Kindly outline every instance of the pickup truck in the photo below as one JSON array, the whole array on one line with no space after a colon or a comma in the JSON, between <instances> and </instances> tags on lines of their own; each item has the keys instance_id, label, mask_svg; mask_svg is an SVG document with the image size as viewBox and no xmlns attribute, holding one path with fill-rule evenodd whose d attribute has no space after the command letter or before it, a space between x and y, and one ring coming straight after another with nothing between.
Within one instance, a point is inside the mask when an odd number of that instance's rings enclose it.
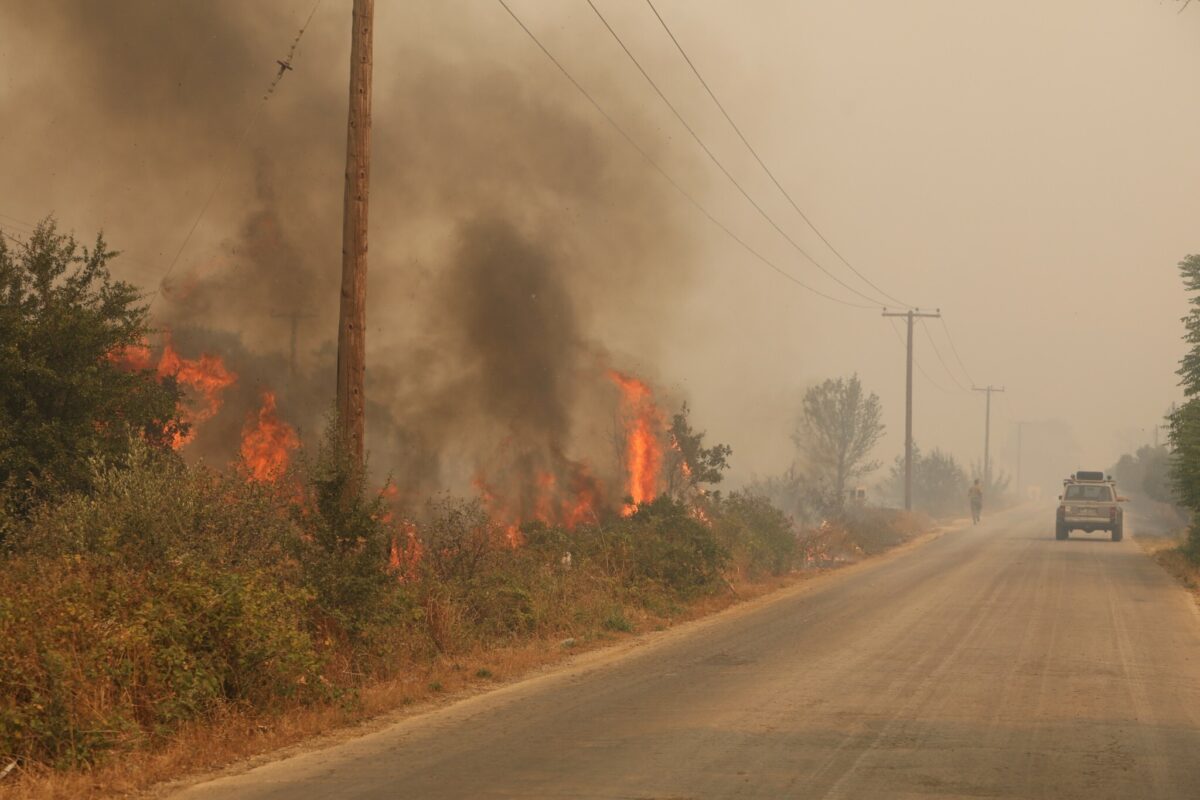
<instances>
[{"instance_id":1,"label":"pickup truck","mask_svg":"<svg viewBox=\"0 0 1200 800\"><path fill-rule=\"evenodd\" d=\"M1114 481L1100 473L1080 473L1064 480L1064 488L1057 511L1056 522L1056 540L1067 540L1071 531L1081 530L1087 533L1099 530L1109 531L1113 542L1121 541L1123 537L1123 510L1119 504L1127 499L1117 495Z\"/></svg>"}]
</instances>

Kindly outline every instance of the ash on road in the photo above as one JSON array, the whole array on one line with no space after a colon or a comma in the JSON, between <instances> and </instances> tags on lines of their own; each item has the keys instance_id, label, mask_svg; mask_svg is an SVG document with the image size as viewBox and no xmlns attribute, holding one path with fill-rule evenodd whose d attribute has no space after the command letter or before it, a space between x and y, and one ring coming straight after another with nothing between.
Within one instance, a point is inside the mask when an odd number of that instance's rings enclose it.
<instances>
[{"instance_id":1,"label":"ash on road","mask_svg":"<svg viewBox=\"0 0 1200 800\"><path fill-rule=\"evenodd\" d=\"M240 798L862 798L897 797L1200 798L1200 617L1191 598L1131 542L1113 543L1098 535L1055 542L1052 510L1009 514L751 609L729 613L616 658L567 669L450 706L351 741L193 787L176 796L181 800Z\"/></svg>"}]
</instances>

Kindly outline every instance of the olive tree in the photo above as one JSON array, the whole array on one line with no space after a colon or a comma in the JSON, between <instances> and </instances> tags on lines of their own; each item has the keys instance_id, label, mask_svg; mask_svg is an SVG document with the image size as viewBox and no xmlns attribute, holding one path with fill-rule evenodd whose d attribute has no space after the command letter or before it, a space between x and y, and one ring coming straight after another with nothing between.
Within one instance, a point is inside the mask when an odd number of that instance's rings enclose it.
<instances>
[{"instance_id":1,"label":"olive tree","mask_svg":"<svg viewBox=\"0 0 1200 800\"><path fill-rule=\"evenodd\" d=\"M800 464L810 480L829 494L833 505L840 508L850 481L870 473L880 466L868 457L884 433L885 427L881 421L881 404L875 393L866 394L857 375L847 378L829 379L807 390L803 399L801 414L792 438L799 452Z\"/></svg>"}]
</instances>

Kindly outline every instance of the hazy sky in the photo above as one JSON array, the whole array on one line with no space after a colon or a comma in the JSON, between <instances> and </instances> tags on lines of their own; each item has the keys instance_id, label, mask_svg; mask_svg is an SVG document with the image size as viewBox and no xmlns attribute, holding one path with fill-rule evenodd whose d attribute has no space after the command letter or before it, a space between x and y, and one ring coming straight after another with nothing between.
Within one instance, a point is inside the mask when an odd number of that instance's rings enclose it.
<instances>
[{"instance_id":1,"label":"hazy sky","mask_svg":"<svg viewBox=\"0 0 1200 800\"><path fill-rule=\"evenodd\" d=\"M1127 447L1149 440L1164 410L1178 395L1175 372L1186 305L1175 264L1200 248L1200 146L1200 6L1178 15L1174 4L1137 0L1018 0L1002 3L926 0L902 2L655 0L657 6L727 109L807 214L857 268L901 301L943 311L973 381L1007 386L993 406L993 446L998 465L1012 471L1015 421L1069 420L1087 466L1107 466ZM691 248L679 255L694 267L651 336L603 310L627 302L648 317L661 313L647 298L597 297L596 335L690 398L696 424L732 446L739 479L782 469L792 456L788 435L805 386L855 371L882 398L889 432L878 455L888 461L903 448L903 346L878 309L852 309L815 296L772 273L668 191L663 202L676 202ZM212 183L178 185L147 156L145 171L116 176L92 169L113 142L78 116L22 115L21 103L66 92L55 51L28 41L0 2L0 187L0 224L34 220L51 210L82 234L101 227L127 249L126 274L152 284L181 241ZM744 239L800 279L828 293L861 303L798 256L739 196L647 85L583 1L512 0L511 5L562 61L683 184ZM595 114L493 0L457 0L441 3L377 3L376 105L386 103L414 48L435 49L448 61L493 60L583 116ZM680 58L644 2L595 1L714 153L788 233L832 271L869 293L804 226L743 148ZM915 436L924 447L946 447L966 464L982 455L983 396L956 387L919 326L917 360L941 389L917 374ZM264 14L265 67L232 102L252 107L311 4L308 0L272 0ZM248 189L236 176L218 193L196 244L220 240ZM347 0L325 0L305 42L339 41L349 14ZM294 74L285 75L268 115L303 103L306 50L302 42ZM371 267L403 263L402 246L383 231ZM617 159L640 157L601 122L596 130ZM929 330L959 383L968 386L936 321ZM335 47L320 68L342 81L345 55ZM403 310L396 297L374 301L372 320ZM601 236L603 220L577 214L570 223ZM319 168L334 188L342 166L335 160ZM401 115L419 133L422 108ZM377 182L372 191L383 196L397 187ZM271 146L250 136L246 148Z\"/></svg>"}]
</instances>

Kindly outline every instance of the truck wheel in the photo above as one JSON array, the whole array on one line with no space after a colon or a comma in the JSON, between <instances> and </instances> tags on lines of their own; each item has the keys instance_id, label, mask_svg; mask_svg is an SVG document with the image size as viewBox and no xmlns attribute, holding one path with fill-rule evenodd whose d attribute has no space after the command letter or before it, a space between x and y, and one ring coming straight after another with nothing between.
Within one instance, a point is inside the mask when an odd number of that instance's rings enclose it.
<instances>
[{"instance_id":1,"label":"truck wheel","mask_svg":"<svg viewBox=\"0 0 1200 800\"><path fill-rule=\"evenodd\" d=\"M1069 538L1069 533L1063 524L1059 523L1060 524L1056 524L1056 534L1055 536L1056 540L1065 540Z\"/></svg>"},{"instance_id":2,"label":"truck wheel","mask_svg":"<svg viewBox=\"0 0 1200 800\"><path fill-rule=\"evenodd\" d=\"M1123 525L1120 525L1111 530L1111 541L1116 542L1122 541L1123 537Z\"/></svg>"}]
</instances>

